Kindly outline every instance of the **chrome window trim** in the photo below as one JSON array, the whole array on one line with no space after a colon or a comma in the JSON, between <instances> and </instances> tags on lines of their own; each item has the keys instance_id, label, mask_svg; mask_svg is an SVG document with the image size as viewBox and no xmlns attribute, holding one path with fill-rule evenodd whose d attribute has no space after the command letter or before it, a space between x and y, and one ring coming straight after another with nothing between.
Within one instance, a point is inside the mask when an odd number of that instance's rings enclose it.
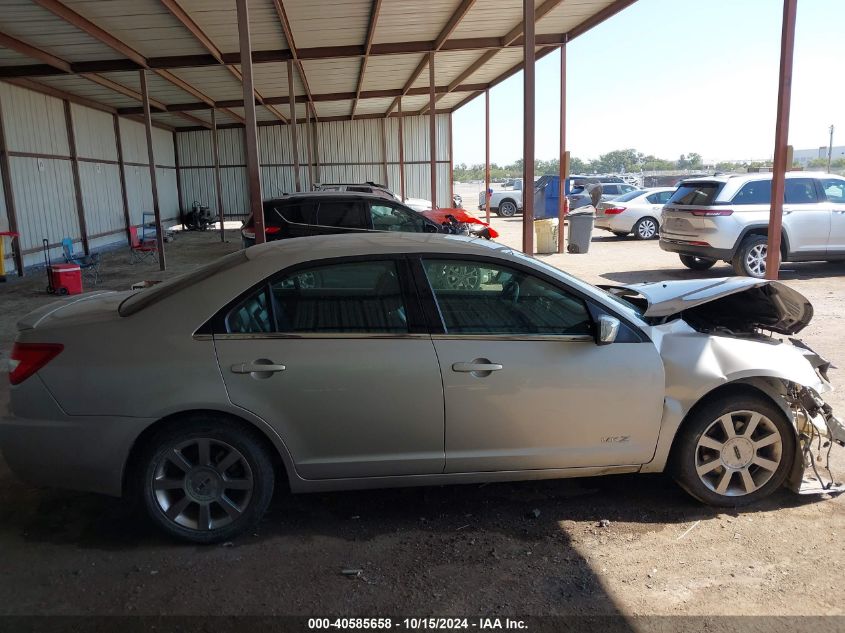
<instances>
[{"instance_id":1,"label":"chrome window trim","mask_svg":"<svg viewBox=\"0 0 845 633\"><path fill-rule=\"evenodd\" d=\"M258 333L235 333L213 334L214 340L254 340L297 339L324 339L328 340L343 339L355 340L376 339L421 339L430 340L430 335L418 333L414 334L404 333L372 333L368 332L356 333L273 333L256 332Z\"/></svg>"},{"instance_id":2,"label":"chrome window trim","mask_svg":"<svg viewBox=\"0 0 845 633\"><path fill-rule=\"evenodd\" d=\"M554 342L594 342L594 337L590 335L579 334L575 335L551 334L496 334L480 333L476 334L462 333L456 333L450 334L436 334L431 336L432 340L474 340L497 341L531 341Z\"/></svg>"}]
</instances>

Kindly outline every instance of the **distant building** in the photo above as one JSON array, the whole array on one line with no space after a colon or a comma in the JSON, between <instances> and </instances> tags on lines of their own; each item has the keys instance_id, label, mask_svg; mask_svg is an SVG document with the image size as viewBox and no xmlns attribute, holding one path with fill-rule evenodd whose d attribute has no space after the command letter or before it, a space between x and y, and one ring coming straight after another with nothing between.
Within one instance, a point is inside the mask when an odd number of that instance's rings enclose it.
<instances>
[{"instance_id":1,"label":"distant building","mask_svg":"<svg viewBox=\"0 0 845 633\"><path fill-rule=\"evenodd\" d=\"M828 152L828 146L822 146L816 149L793 150L793 160L803 166L806 166L810 161L821 158L827 160ZM836 160L841 158L845 158L845 146L834 146L832 153L832 160Z\"/></svg>"}]
</instances>

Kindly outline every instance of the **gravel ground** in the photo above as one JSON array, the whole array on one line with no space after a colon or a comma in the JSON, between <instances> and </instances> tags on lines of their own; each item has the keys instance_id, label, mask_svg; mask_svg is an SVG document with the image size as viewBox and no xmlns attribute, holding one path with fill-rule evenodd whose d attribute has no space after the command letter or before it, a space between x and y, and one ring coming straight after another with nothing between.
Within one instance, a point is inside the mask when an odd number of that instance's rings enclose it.
<instances>
[{"instance_id":1,"label":"gravel ground","mask_svg":"<svg viewBox=\"0 0 845 633\"><path fill-rule=\"evenodd\" d=\"M179 544L161 537L123 501L94 495L32 488L15 480L0 460L0 614L81 615L129 614L442 615L845 615L838 588L845 562L841 544L845 526L845 497L799 497L783 490L762 504L744 512L721 512L696 504L665 477L657 475L305 495L278 494L259 530L230 544L202 548ZM656 243L595 236L589 255L549 255L543 259L591 282L623 282L730 275L725 264L701 274L683 269L675 256L663 253ZM787 264L783 278L812 301L817 315L801 338L835 362L845 363L845 340L839 330L845 310L845 264ZM17 317L50 300L43 292L43 276L0 285L0 361L7 357ZM168 248L172 275L238 247L235 231L223 246L213 234L185 234ZM127 252L120 250L105 254L103 288L126 288L135 280L159 278L153 265L126 265ZM519 244L520 220L493 220L505 243ZM840 391L829 400L841 412L845 411L842 372L831 374ZM833 471L845 476L845 450L834 450ZM7 380L0 376L0 408L8 398ZM813 626L833 630L843 620L824 620ZM462 190L467 208L478 196Z\"/></svg>"}]
</instances>

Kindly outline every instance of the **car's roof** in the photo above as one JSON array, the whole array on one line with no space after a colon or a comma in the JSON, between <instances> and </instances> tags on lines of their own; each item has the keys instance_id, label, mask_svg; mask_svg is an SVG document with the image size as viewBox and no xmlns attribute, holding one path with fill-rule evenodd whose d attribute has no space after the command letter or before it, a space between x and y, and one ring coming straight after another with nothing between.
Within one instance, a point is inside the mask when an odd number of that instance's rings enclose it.
<instances>
[{"instance_id":1,"label":"car's roof","mask_svg":"<svg viewBox=\"0 0 845 633\"><path fill-rule=\"evenodd\" d=\"M318 254L333 257L429 252L463 254L503 254L512 251L510 247L483 238L444 234L381 232L369 232L365 233L338 234L304 237L291 240L279 240L251 247L246 252L248 259L253 260L283 255L298 259L305 253L308 259L319 259Z\"/></svg>"},{"instance_id":2,"label":"car's roof","mask_svg":"<svg viewBox=\"0 0 845 633\"><path fill-rule=\"evenodd\" d=\"M330 198L338 198L342 199L357 198L382 201L386 198L382 195L367 192L347 191L312 191L310 192L302 192L292 193L276 198L266 200L263 202L280 202L299 199Z\"/></svg>"},{"instance_id":3,"label":"car's roof","mask_svg":"<svg viewBox=\"0 0 845 633\"><path fill-rule=\"evenodd\" d=\"M753 172L741 174L725 174L714 176L707 176L684 179L680 182L688 183L705 182L715 182L726 183L731 181L744 182L754 180L767 180L772 178L772 172ZM788 179L813 177L811 178L828 177L839 177L837 175L818 171L789 171L784 175Z\"/></svg>"}]
</instances>

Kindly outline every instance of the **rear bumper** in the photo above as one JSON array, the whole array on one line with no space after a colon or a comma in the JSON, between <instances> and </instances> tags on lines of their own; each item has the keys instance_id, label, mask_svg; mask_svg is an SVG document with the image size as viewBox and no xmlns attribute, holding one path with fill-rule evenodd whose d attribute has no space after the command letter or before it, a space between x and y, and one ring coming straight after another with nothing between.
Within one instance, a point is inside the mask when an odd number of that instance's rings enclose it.
<instances>
[{"instance_id":1,"label":"rear bumper","mask_svg":"<svg viewBox=\"0 0 845 633\"><path fill-rule=\"evenodd\" d=\"M630 233L633 229L634 221L628 217L623 217L624 214L617 214L619 215L601 216L597 216L595 222L595 228L618 232L626 232Z\"/></svg>"},{"instance_id":2,"label":"rear bumper","mask_svg":"<svg viewBox=\"0 0 845 633\"><path fill-rule=\"evenodd\" d=\"M697 257L725 261L729 261L733 258L733 253L732 249L721 249L710 246L704 246L693 244L680 240L675 240L666 238L661 235L659 242L660 248L665 251Z\"/></svg>"},{"instance_id":3,"label":"rear bumper","mask_svg":"<svg viewBox=\"0 0 845 633\"><path fill-rule=\"evenodd\" d=\"M122 495L124 468L130 451L136 439L153 421L148 419L98 416L93 417L67 416L48 394L40 403L32 418L15 416L11 410L3 411L0 417L0 449L7 464L17 477L31 484L101 493L116 496ZM14 389L30 391L20 396L29 397L43 385L37 375Z\"/></svg>"}]
</instances>

